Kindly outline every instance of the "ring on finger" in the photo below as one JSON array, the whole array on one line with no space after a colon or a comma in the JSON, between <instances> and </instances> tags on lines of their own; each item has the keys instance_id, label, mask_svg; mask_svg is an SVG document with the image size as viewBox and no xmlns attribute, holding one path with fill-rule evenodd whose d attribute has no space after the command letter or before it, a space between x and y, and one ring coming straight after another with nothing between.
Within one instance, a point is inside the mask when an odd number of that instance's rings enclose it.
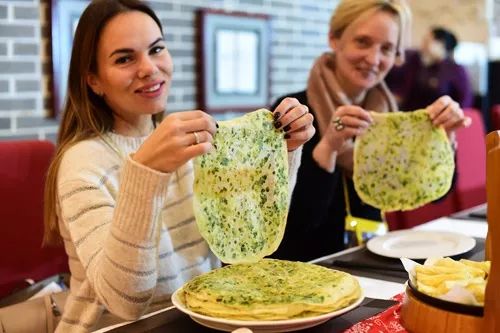
<instances>
[{"instance_id":1,"label":"ring on finger","mask_svg":"<svg viewBox=\"0 0 500 333\"><path fill-rule=\"evenodd\" d=\"M335 124L335 129L338 131L344 130L345 126L342 121L341 117L335 117L332 121L333 124Z\"/></svg>"},{"instance_id":2,"label":"ring on finger","mask_svg":"<svg viewBox=\"0 0 500 333\"><path fill-rule=\"evenodd\" d=\"M195 144L199 144L200 143L200 139L198 134L195 130L195 132L192 132L195 138Z\"/></svg>"}]
</instances>

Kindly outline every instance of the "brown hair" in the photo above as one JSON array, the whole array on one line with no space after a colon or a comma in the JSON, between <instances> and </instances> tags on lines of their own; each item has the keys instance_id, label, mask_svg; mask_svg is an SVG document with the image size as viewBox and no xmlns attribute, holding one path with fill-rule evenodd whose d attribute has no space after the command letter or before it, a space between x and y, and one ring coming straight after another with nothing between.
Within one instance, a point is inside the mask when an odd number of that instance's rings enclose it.
<instances>
[{"instance_id":1,"label":"brown hair","mask_svg":"<svg viewBox=\"0 0 500 333\"><path fill-rule=\"evenodd\" d=\"M45 229L43 242L48 245L61 243L56 211L57 193L57 177L60 164L64 153L76 143L89 138L101 136L112 129L114 121L111 109L105 102L103 98L93 92L88 85L86 80L89 73L97 73L97 48L100 36L102 30L110 20L119 14L131 11L140 11L151 17L156 23L163 35L162 24L152 9L140 0L95 0L90 3L81 16L75 33L69 69L67 94L58 135L56 153L48 172L45 186L44 201L44 223ZM161 121L162 113L152 115L154 123Z\"/></svg>"},{"instance_id":2,"label":"brown hair","mask_svg":"<svg viewBox=\"0 0 500 333\"><path fill-rule=\"evenodd\" d=\"M397 47L396 63L400 64L404 62L404 50L409 43L411 18L411 12L405 0L342 0L334 11L330 20L330 34L335 37L340 38L343 33L348 26L361 15L371 10L379 10L388 12L393 14L398 18L399 24L399 34Z\"/></svg>"}]
</instances>

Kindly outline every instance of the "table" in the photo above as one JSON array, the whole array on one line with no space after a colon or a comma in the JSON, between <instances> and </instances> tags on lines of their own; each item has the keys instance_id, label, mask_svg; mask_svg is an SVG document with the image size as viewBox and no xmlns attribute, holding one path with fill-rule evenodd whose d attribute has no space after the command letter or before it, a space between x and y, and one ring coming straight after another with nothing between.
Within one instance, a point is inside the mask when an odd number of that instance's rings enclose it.
<instances>
[{"instance_id":1,"label":"table","mask_svg":"<svg viewBox=\"0 0 500 333\"><path fill-rule=\"evenodd\" d=\"M487 204L485 203L480 205L479 205L462 211L454 214L449 217L460 219L462 219L471 220L469 219L484 221L486 220L486 216Z\"/></svg>"},{"instance_id":2,"label":"table","mask_svg":"<svg viewBox=\"0 0 500 333\"><path fill-rule=\"evenodd\" d=\"M313 263L348 272L360 277L362 285L367 282L383 285L385 280L401 284L407 280L407 275L398 259L387 258L376 255L368 251L365 246L360 246L310 261ZM145 318L114 328L109 328L95 332L124 333L132 333L148 332L152 333L215 332L219 331L207 328L196 323L187 316L172 306L154 314L150 314ZM438 230L450 230L450 224L454 230L468 234L476 238L476 244L475 248L459 257L480 261L484 259L484 251L487 226L485 219L476 217L468 218L471 213L483 211L485 206L481 205L456 215L429 222L416 227L417 229ZM386 309L396 303L391 300L366 297L362 304L357 308L343 315L318 326L297 332L324 333L341 332L356 323L372 316ZM362 278L371 278L366 281Z\"/></svg>"}]
</instances>

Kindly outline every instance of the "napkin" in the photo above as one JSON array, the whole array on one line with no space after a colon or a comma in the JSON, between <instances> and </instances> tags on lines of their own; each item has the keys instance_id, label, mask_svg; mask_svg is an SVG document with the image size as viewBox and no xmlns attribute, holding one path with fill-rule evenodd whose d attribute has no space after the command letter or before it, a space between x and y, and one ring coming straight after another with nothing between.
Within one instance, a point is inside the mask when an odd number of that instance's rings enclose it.
<instances>
[{"instance_id":1,"label":"napkin","mask_svg":"<svg viewBox=\"0 0 500 333\"><path fill-rule=\"evenodd\" d=\"M392 299L394 296L404 292L405 286L404 284L387 281L358 276L355 276L358 280L364 293L365 297L376 299Z\"/></svg>"},{"instance_id":2,"label":"napkin","mask_svg":"<svg viewBox=\"0 0 500 333\"><path fill-rule=\"evenodd\" d=\"M355 324L350 328L342 332L344 333L408 333L402 325L400 321L400 312L404 293L401 293L392 298L399 303L378 314L374 316Z\"/></svg>"}]
</instances>

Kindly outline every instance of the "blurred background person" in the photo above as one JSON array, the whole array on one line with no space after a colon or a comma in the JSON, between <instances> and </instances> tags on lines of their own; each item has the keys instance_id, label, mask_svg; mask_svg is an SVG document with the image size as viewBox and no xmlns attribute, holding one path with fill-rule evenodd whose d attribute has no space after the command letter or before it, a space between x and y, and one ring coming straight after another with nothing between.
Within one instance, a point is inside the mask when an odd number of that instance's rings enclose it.
<instances>
[{"instance_id":1,"label":"blurred background person","mask_svg":"<svg viewBox=\"0 0 500 333\"><path fill-rule=\"evenodd\" d=\"M441 96L447 95L460 104L461 108L471 107L473 103L473 93L470 80L464 67L455 62L453 54L458 42L454 34L450 31L442 27L433 27L423 38L420 50L407 50L405 64L394 67L387 76L386 83L395 95L401 110L409 111L425 107Z\"/></svg>"}]
</instances>

